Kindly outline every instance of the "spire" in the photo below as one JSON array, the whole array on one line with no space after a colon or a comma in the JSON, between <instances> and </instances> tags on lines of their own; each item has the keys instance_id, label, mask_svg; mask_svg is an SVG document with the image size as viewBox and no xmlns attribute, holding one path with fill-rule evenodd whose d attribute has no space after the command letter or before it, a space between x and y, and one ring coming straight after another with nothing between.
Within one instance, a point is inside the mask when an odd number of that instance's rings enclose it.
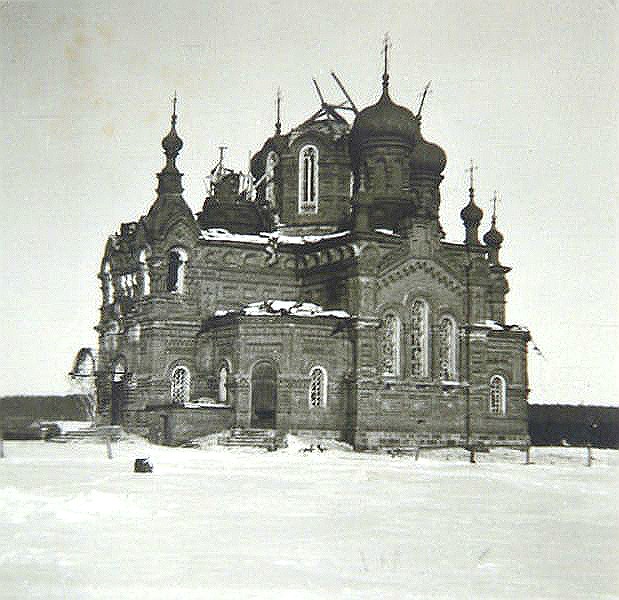
<instances>
[{"instance_id":1,"label":"spire","mask_svg":"<svg viewBox=\"0 0 619 600\"><path fill-rule=\"evenodd\" d=\"M469 202L462 210L460 215L465 227L466 236L465 237L465 244L470 245L479 245L478 231L483 215L482 210L475 204L474 197L474 172L477 168L472 161L468 170L470 179L469 192Z\"/></svg>"},{"instance_id":2,"label":"spire","mask_svg":"<svg viewBox=\"0 0 619 600\"><path fill-rule=\"evenodd\" d=\"M170 192L171 193L182 193L181 178L181 173L179 172L175 161L183 145L183 143L176 130L177 114L176 115L177 96L175 91L172 102L171 129L162 141L162 145L166 158L166 163L162 171L158 176L159 180L159 185L157 190L159 194Z\"/></svg>"},{"instance_id":3,"label":"spire","mask_svg":"<svg viewBox=\"0 0 619 600\"><path fill-rule=\"evenodd\" d=\"M389 48L391 44L390 40L389 33L385 33L383 50L384 58L384 70L382 78L383 93L388 94L389 77L388 68L388 56Z\"/></svg>"},{"instance_id":4,"label":"spire","mask_svg":"<svg viewBox=\"0 0 619 600\"><path fill-rule=\"evenodd\" d=\"M281 113L280 115L281 107L281 101L282 97L281 90L278 86L276 100L276 112L275 135L281 135Z\"/></svg>"}]
</instances>

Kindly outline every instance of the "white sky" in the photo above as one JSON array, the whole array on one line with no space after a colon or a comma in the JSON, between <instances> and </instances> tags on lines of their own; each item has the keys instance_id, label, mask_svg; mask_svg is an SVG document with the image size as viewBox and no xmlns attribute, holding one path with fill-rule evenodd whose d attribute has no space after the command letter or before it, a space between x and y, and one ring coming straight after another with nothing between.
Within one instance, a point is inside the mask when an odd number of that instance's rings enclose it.
<instances>
[{"instance_id":1,"label":"white sky","mask_svg":"<svg viewBox=\"0 0 619 600\"><path fill-rule=\"evenodd\" d=\"M613 0L460 2L432 1L355 2L338 0L303 2L209 2L73 2L4 2L0 7L2 50L0 192L2 221L0 310L1 364L0 394L65 392L73 355L83 345L94 345L100 295L96 276L107 236L123 221L136 220L149 209L163 159L160 143L169 126L170 98L176 88L179 96L179 132L185 143L178 162L184 176L185 198L196 212L204 198L203 177L216 162L218 144L229 145L228 165L245 169L249 149L255 152L273 131L275 89L283 88L283 129L299 124L318 107L310 79L317 76L329 100L341 98L328 73L335 69L360 109L376 100L380 91L382 37L389 30L392 39L391 88L393 99L414 109L427 80L433 81L423 112L424 137L441 145L449 156L442 189L441 219L449 240L462 241L464 232L458 215L467 197L466 167L472 157L477 164L477 200L486 213L480 232L487 230L492 192L500 192L499 227L505 236L501 260L515 269L509 274L508 321L527 324L546 359L530 353L531 401L618 405L617 188L618 176L617 9Z\"/></svg>"}]
</instances>

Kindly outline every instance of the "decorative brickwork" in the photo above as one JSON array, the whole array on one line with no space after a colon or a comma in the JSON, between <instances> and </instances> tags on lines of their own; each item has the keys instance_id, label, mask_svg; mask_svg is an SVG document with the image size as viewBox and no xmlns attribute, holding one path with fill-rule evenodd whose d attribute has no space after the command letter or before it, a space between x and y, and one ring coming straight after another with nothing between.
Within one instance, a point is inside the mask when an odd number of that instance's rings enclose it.
<instances>
[{"instance_id":1,"label":"decorative brickwork","mask_svg":"<svg viewBox=\"0 0 619 600\"><path fill-rule=\"evenodd\" d=\"M167 163L159 176L158 196L147 216L125 224L107 241L99 275L102 289L96 374L100 421L118 420L128 429L170 444L230 428L262 427L351 441L357 448L478 443L522 444L527 442L527 329L505 325L506 268L498 260L503 237L496 228L496 218L482 245L475 229L481 217L470 189L468 210L463 211L467 240L464 244L445 243L438 215L445 152L422 137L419 117L391 102L386 82L380 102L360 112L352 127L336 112L324 109L283 136L279 128L252 160L252 184L243 192L240 175L222 168L197 220L183 199L180 173L175 162L182 145L173 115L171 133L163 140Z\"/></svg>"}]
</instances>

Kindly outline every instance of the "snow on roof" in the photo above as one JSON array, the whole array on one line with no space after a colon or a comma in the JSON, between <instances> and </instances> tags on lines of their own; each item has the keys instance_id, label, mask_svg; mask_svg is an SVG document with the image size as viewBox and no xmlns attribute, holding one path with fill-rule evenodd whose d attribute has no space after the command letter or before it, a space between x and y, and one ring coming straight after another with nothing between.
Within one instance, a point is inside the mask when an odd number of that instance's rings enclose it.
<instances>
[{"instance_id":1,"label":"snow on roof","mask_svg":"<svg viewBox=\"0 0 619 600\"><path fill-rule=\"evenodd\" d=\"M193 409L200 408L215 408L219 409L226 408L230 408L230 404L221 403L217 402L213 399L203 397L196 400L183 403L183 408Z\"/></svg>"},{"instance_id":2,"label":"snow on roof","mask_svg":"<svg viewBox=\"0 0 619 600\"><path fill-rule=\"evenodd\" d=\"M285 235L278 232L262 232L258 234L244 234L232 233L225 229L219 228L211 228L213 229L202 230L201 235L202 239L207 240L261 244L264 245L268 244L272 241L276 241L280 244L291 244L302 245L308 243L317 243L324 240L339 238L348 235L350 231L337 232L323 235L309 235L299 236Z\"/></svg>"},{"instance_id":3,"label":"snow on roof","mask_svg":"<svg viewBox=\"0 0 619 600\"><path fill-rule=\"evenodd\" d=\"M529 330L524 326L513 324L512 325L502 324L496 321L492 320L485 320L473 324L474 327L484 328L496 331L509 331L528 332Z\"/></svg>"},{"instance_id":4,"label":"snow on roof","mask_svg":"<svg viewBox=\"0 0 619 600\"><path fill-rule=\"evenodd\" d=\"M264 301L251 303L243 307L239 311L227 310L215 310L214 317L221 317L230 314L238 314L246 316L262 316L285 315L304 317L323 317L350 318L350 314L343 310L325 310L320 306L314 303L283 300L268 300Z\"/></svg>"},{"instance_id":5,"label":"snow on roof","mask_svg":"<svg viewBox=\"0 0 619 600\"><path fill-rule=\"evenodd\" d=\"M376 230L375 228L375 232L390 236L397 237L401 237L401 236L390 229L381 228L377 228Z\"/></svg>"}]
</instances>

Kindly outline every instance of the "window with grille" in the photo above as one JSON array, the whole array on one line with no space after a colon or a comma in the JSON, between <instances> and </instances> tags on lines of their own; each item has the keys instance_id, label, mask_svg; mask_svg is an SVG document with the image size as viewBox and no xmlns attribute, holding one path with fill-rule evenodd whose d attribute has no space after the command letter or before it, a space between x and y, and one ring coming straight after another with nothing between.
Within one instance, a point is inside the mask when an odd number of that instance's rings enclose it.
<instances>
[{"instance_id":1,"label":"window with grille","mask_svg":"<svg viewBox=\"0 0 619 600\"><path fill-rule=\"evenodd\" d=\"M310 408L326 406L327 396L327 375L325 369L319 366L313 368L310 373L310 377L309 400Z\"/></svg>"},{"instance_id":2,"label":"window with grille","mask_svg":"<svg viewBox=\"0 0 619 600\"><path fill-rule=\"evenodd\" d=\"M500 415L506 414L506 384L504 378L498 375L494 375L490 381L490 386L489 409L491 414Z\"/></svg>"},{"instance_id":3,"label":"window with grille","mask_svg":"<svg viewBox=\"0 0 619 600\"><path fill-rule=\"evenodd\" d=\"M428 306L426 302L422 300L414 300L411 311L411 375L414 377L427 377L429 372L428 357Z\"/></svg>"},{"instance_id":4,"label":"window with grille","mask_svg":"<svg viewBox=\"0 0 619 600\"><path fill-rule=\"evenodd\" d=\"M381 340L382 371L384 376L395 376L399 375L399 370L400 354L399 350L400 340L400 321L394 314L387 314L383 320L383 328Z\"/></svg>"},{"instance_id":5,"label":"window with grille","mask_svg":"<svg viewBox=\"0 0 619 600\"><path fill-rule=\"evenodd\" d=\"M318 185L319 181L318 172L318 150L316 146L310 145L303 147L299 154L299 214L318 213Z\"/></svg>"},{"instance_id":6,"label":"window with grille","mask_svg":"<svg viewBox=\"0 0 619 600\"><path fill-rule=\"evenodd\" d=\"M439 323L439 354L440 378L444 381L454 381L457 379L456 368L457 331L455 321L451 316L444 316Z\"/></svg>"},{"instance_id":7,"label":"window with grille","mask_svg":"<svg viewBox=\"0 0 619 600\"><path fill-rule=\"evenodd\" d=\"M185 367L179 366L174 369L171 376L171 399L173 404L183 404L189 401L190 393L190 371Z\"/></svg>"}]
</instances>

